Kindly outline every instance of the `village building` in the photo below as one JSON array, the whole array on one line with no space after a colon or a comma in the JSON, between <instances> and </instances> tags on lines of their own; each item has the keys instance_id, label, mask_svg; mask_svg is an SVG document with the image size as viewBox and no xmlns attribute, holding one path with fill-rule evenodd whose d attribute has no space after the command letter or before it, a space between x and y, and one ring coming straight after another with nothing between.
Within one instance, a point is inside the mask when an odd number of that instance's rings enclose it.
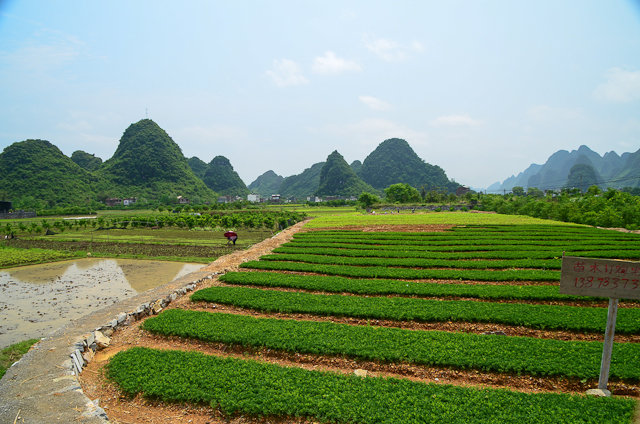
<instances>
[{"instance_id":1,"label":"village building","mask_svg":"<svg viewBox=\"0 0 640 424\"><path fill-rule=\"evenodd\" d=\"M122 205L122 199L116 198L107 198L105 201L106 206L110 206L111 207L119 205Z\"/></svg>"},{"instance_id":2,"label":"village building","mask_svg":"<svg viewBox=\"0 0 640 424\"><path fill-rule=\"evenodd\" d=\"M468 186L461 186L456 189L456 195L458 196L462 196L470 192L471 192L470 187Z\"/></svg>"}]
</instances>

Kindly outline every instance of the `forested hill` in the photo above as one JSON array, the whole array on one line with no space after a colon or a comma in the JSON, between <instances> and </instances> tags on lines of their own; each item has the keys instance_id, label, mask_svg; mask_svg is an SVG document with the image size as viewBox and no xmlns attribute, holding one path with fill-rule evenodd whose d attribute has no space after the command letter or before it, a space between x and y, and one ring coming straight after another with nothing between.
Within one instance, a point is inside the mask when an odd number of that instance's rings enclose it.
<instances>
[{"instance_id":1,"label":"forested hill","mask_svg":"<svg viewBox=\"0 0 640 424\"><path fill-rule=\"evenodd\" d=\"M425 190L436 189L454 191L460 185L449 180L443 169L438 166L427 163L417 155L405 140L394 138L383 141L363 162L358 175L364 182L377 189L383 189L398 183L406 183L418 189L424 186Z\"/></svg>"},{"instance_id":2,"label":"forested hill","mask_svg":"<svg viewBox=\"0 0 640 424\"><path fill-rule=\"evenodd\" d=\"M151 120L145 119L129 126L124 133L113 157L103 163L97 174L110 182L112 186L108 195L121 197L136 196L146 196L154 198L164 194L190 197L197 196L204 200L214 200L218 195L207 187L204 182L195 176L180 148L163 129Z\"/></svg>"},{"instance_id":3,"label":"forested hill","mask_svg":"<svg viewBox=\"0 0 640 424\"><path fill-rule=\"evenodd\" d=\"M261 197L268 197L274 194L280 194L280 186L285 179L281 176L276 174L273 170L269 170L260 176L254 181L248 187L252 192L260 194Z\"/></svg>"},{"instance_id":4,"label":"forested hill","mask_svg":"<svg viewBox=\"0 0 640 424\"><path fill-rule=\"evenodd\" d=\"M233 167L228 159L223 156L216 156L208 165L205 172L203 180L208 187L213 190L222 195L237 196L246 197L250 192Z\"/></svg>"},{"instance_id":5,"label":"forested hill","mask_svg":"<svg viewBox=\"0 0 640 424\"><path fill-rule=\"evenodd\" d=\"M79 166L84 169L91 172L96 171L100 167L102 163L102 159L86 152L79 150L72 153L71 160Z\"/></svg>"},{"instance_id":6,"label":"forested hill","mask_svg":"<svg viewBox=\"0 0 640 424\"><path fill-rule=\"evenodd\" d=\"M193 156L188 161L189 166L193 172L198 178L203 179L207 168L207 163L206 163L197 157Z\"/></svg>"},{"instance_id":7,"label":"forested hill","mask_svg":"<svg viewBox=\"0 0 640 424\"><path fill-rule=\"evenodd\" d=\"M361 193L366 192L375 193L375 189L361 180L340 154L336 150L328 156L328 157L320 172L319 182L319 186L316 192L316 196L354 196L358 197Z\"/></svg>"},{"instance_id":8,"label":"forested hill","mask_svg":"<svg viewBox=\"0 0 640 424\"><path fill-rule=\"evenodd\" d=\"M305 169L301 174L286 177L280 186L280 196L289 197L293 196L303 200L307 197L315 194L320 184L320 173L325 162L321 162L313 165L309 168Z\"/></svg>"},{"instance_id":9,"label":"forested hill","mask_svg":"<svg viewBox=\"0 0 640 424\"><path fill-rule=\"evenodd\" d=\"M21 142L17 142L5 148L0 155L0 191L5 192L8 197L26 208L60 204L82 204L88 202L94 198L96 189L102 185L100 178L80 167L60 151L56 146L45 140L27 140Z\"/></svg>"}]
</instances>

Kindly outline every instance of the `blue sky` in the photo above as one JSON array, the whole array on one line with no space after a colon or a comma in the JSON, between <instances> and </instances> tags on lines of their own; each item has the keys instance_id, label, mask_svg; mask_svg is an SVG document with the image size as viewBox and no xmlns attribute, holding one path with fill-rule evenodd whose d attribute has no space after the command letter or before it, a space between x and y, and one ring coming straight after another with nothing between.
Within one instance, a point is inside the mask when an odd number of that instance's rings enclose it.
<instances>
[{"instance_id":1,"label":"blue sky","mask_svg":"<svg viewBox=\"0 0 640 424\"><path fill-rule=\"evenodd\" d=\"M485 187L522 171L532 163L542 163L558 149L574 150L584 143L599 154L640 150L640 4L637 0L581 1L316 1L78 1L0 1L0 148L30 138L47 139L69 156L77 149L93 153L105 160L113 154L126 127L148 115L178 143L186 157L196 156L208 163L216 155L226 156L247 185L270 168L282 176L297 174L337 150L350 162L364 159L383 140L394 137L405 138L420 157L443 168L451 179L476 187Z\"/></svg>"}]
</instances>

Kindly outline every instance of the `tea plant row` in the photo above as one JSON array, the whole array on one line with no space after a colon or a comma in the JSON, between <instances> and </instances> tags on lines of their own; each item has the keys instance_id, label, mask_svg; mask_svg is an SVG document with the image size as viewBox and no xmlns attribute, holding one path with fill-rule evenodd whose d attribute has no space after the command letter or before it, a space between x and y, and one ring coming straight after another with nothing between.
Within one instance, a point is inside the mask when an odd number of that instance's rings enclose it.
<instances>
[{"instance_id":1,"label":"tea plant row","mask_svg":"<svg viewBox=\"0 0 640 424\"><path fill-rule=\"evenodd\" d=\"M502 390L480 389L421 383L391 378L362 378L328 372L310 371L251 361L216 357L193 352L133 348L117 353L110 362L106 373L129 395L141 393L148 397L168 402L204 403L229 415L278 416L301 417L324 423L330 422L372 424L406 424L446 422L453 424L499 423L506 424L617 424L630 422L635 406L634 400L622 398L597 398L554 393L532 394Z\"/></svg>"},{"instance_id":2,"label":"tea plant row","mask_svg":"<svg viewBox=\"0 0 640 424\"><path fill-rule=\"evenodd\" d=\"M351 293L361 295L395 295L429 297L455 297L474 298L490 300L527 300L580 301L603 300L598 298L591 298L559 294L557 285L508 285L427 283L419 283L408 281L381 279L351 279L343 277L327 276L294 275L269 272L231 272L221 276L219 280L229 284L287 288L292 288L310 291L321 291L333 293Z\"/></svg>"},{"instance_id":3,"label":"tea plant row","mask_svg":"<svg viewBox=\"0 0 640 424\"><path fill-rule=\"evenodd\" d=\"M229 305L272 313L300 313L316 315L400 321L439 322L478 322L519 326L538 329L604 333L607 319L607 309L571 306L450 300L436 300L399 297L369 297L313 294L302 292L285 292L242 287L211 287L194 293L191 297L191 301L202 301ZM616 334L633 334L640 331L640 308L621 308L618 312Z\"/></svg>"},{"instance_id":4,"label":"tea plant row","mask_svg":"<svg viewBox=\"0 0 640 424\"><path fill-rule=\"evenodd\" d=\"M448 247L434 248L413 246L397 247L362 245L351 245L336 243L318 243L298 244L293 241L273 250L274 253L301 253L321 255L357 257L411 258L462 260L471 259L559 259L564 251L557 248L531 247L522 248L509 245L499 246L471 246L462 248ZM580 250L566 248L565 255L576 256L634 260L640 258L640 251L636 249L620 250L615 246L611 246L609 250Z\"/></svg>"},{"instance_id":5,"label":"tea plant row","mask_svg":"<svg viewBox=\"0 0 640 424\"><path fill-rule=\"evenodd\" d=\"M421 270L394 268L390 268L383 266L357 267L359 266L323 265L289 262L263 261L251 261L241 264L241 268L288 271L307 272L330 275L337 275L358 278L422 279L474 280L479 281L560 281L560 271L522 270L517 271L513 270L494 271L488 270L439 270L435 269Z\"/></svg>"},{"instance_id":6,"label":"tea plant row","mask_svg":"<svg viewBox=\"0 0 640 424\"><path fill-rule=\"evenodd\" d=\"M144 322L143 328L155 334L197 339L210 342L269 348L282 351L320 355L342 356L370 361L413 364L461 369L470 369L502 373L589 379L598 379L603 344L598 342L563 341L522 337L489 336L476 334L433 331L425 332L374 326L354 326L329 322L304 321L258 318L248 316L176 309L167 311ZM636 382L640 377L640 366L635 359L640 355L640 344L618 344L611 366L611 378Z\"/></svg>"},{"instance_id":7,"label":"tea plant row","mask_svg":"<svg viewBox=\"0 0 640 424\"><path fill-rule=\"evenodd\" d=\"M445 268L468 269L501 269L518 268L551 269L561 269L561 260L535 260L531 259L521 260L467 261L445 260L435 260L412 258L377 258L355 257L347 257L340 255L323 256L321 255L301 253L297 254L291 253L278 253L260 257L260 261L283 261L300 262L318 264L328 264L362 266L406 267L413 268Z\"/></svg>"}]
</instances>

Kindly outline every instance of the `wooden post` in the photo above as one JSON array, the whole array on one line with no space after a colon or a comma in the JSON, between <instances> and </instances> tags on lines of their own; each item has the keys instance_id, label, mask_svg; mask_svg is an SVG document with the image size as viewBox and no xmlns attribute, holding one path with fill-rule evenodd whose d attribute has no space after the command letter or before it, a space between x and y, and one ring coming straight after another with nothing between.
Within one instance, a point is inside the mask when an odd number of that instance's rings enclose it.
<instances>
[{"instance_id":1,"label":"wooden post","mask_svg":"<svg viewBox=\"0 0 640 424\"><path fill-rule=\"evenodd\" d=\"M609 301L608 314L604 342L599 381L598 389L606 391L608 382L614 337L618 305L619 299L615 298L610 298Z\"/></svg>"}]
</instances>

